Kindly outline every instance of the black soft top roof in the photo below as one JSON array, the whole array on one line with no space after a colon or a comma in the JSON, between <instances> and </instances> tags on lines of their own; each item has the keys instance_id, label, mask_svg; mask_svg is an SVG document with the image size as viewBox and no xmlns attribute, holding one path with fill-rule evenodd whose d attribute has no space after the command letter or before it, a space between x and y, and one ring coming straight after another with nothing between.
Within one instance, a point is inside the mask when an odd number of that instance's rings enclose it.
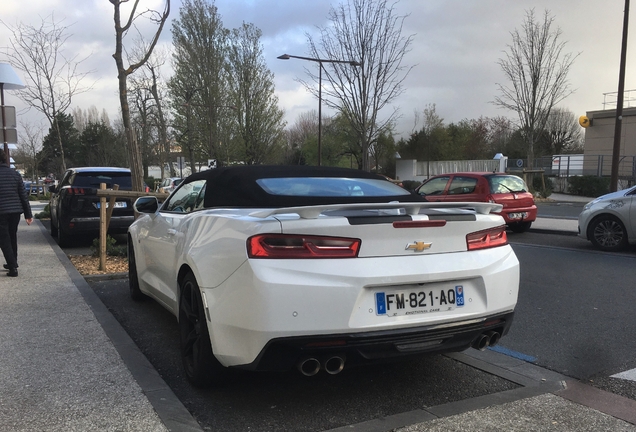
<instances>
[{"instance_id":1,"label":"black soft top roof","mask_svg":"<svg viewBox=\"0 0 636 432\"><path fill-rule=\"evenodd\" d=\"M393 195L376 197L362 196L349 196L345 197L335 196L293 196L268 194L256 181L265 178L310 177L324 177L374 179L386 181L383 177L365 171L343 168L307 166L271 166L255 165L253 166L235 166L212 169L193 174L184 180L184 184L201 179L207 179L204 201L205 208L216 207L243 207L266 208L352 203L386 202L395 201L405 202L420 201L426 201L419 194Z\"/></svg>"}]
</instances>

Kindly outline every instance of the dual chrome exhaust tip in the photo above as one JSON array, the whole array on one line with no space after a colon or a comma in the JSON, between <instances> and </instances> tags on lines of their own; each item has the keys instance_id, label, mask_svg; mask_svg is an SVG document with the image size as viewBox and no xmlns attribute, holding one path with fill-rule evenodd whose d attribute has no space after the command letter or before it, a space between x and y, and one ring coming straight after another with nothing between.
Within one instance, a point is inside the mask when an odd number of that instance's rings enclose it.
<instances>
[{"instance_id":1,"label":"dual chrome exhaust tip","mask_svg":"<svg viewBox=\"0 0 636 432\"><path fill-rule=\"evenodd\" d=\"M314 376L323 368L328 374L333 375L340 373L344 368L346 358L344 356L336 355L326 358L322 363L319 359L312 357L305 358L298 362L298 369L304 376Z\"/></svg>"},{"instance_id":2,"label":"dual chrome exhaust tip","mask_svg":"<svg viewBox=\"0 0 636 432\"><path fill-rule=\"evenodd\" d=\"M318 358L312 357L305 358L299 361L297 365L298 370L305 376L313 376L319 373L322 368L330 375L335 375L339 373L344 369L346 358L344 355L335 355L326 358L321 362ZM472 347L481 351L485 350L488 346L495 346L501 340L501 333L496 331L491 331L480 334L471 344Z\"/></svg>"},{"instance_id":3,"label":"dual chrome exhaust tip","mask_svg":"<svg viewBox=\"0 0 636 432\"><path fill-rule=\"evenodd\" d=\"M478 338L476 338L473 342L471 346L476 349L482 351L486 349L487 347L496 345L501 338L501 333L495 331L492 331L481 334Z\"/></svg>"}]
</instances>

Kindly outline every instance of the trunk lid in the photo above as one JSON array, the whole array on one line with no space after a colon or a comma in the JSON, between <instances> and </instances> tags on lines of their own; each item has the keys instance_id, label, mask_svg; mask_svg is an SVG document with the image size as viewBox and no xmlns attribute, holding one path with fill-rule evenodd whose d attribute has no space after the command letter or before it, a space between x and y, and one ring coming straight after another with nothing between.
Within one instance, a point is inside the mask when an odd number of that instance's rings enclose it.
<instances>
[{"instance_id":1,"label":"trunk lid","mask_svg":"<svg viewBox=\"0 0 636 432\"><path fill-rule=\"evenodd\" d=\"M467 251L466 235L472 233L503 225L503 220L500 216L488 213L502 210L498 204L476 203L393 203L391 204L354 204L335 206L317 206L298 208L277 209L273 211L252 213L252 216L274 216L280 221L283 234L296 234L318 236L355 238L362 240L358 257L381 257L423 255Z\"/></svg>"}]
</instances>

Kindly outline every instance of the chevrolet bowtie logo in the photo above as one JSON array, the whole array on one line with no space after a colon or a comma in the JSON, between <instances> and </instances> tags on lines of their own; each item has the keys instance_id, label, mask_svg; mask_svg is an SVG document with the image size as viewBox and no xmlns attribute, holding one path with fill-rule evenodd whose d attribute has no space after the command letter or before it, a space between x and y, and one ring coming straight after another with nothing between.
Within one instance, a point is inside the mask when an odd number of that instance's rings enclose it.
<instances>
[{"instance_id":1,"label":"chevrolet bowtie logo","mask_svg":"<svg viewBox=\"0 0 636 432\"><path fill-rule=\"evenodd\" d=\"M405 248L405 250L414 250L417 252L421 252L432 247L432 243L430 243L415 241L417 242L407 244Z\"/></svg>"}]
</instances>

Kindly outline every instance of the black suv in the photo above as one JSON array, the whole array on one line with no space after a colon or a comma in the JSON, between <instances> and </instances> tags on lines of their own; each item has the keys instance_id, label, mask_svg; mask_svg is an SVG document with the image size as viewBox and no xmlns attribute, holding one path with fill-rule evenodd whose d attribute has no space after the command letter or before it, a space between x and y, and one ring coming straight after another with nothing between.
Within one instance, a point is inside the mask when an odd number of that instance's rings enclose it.
<instances>
[{"instance_id":1,"label":"black suv","mask_svg":"<svg viewBox=\"0 0 636 432\"><path fill-rule=\"evenodd\" d=\"M131 174L130 169L106 167L84 167L68 169L57 186L50 186L51 235L57 238L59 246L68 246L71 241L79 236L89 236L98 237L100 228L100 198L96 195L101 183L105 183L107 188L112 188L115 184L119 185L119 190L132 190ZM134 212L131 199L118 198L116 200L109 227L108 234L124 234L134 219Z\"/></svg>"}]
</instances>

